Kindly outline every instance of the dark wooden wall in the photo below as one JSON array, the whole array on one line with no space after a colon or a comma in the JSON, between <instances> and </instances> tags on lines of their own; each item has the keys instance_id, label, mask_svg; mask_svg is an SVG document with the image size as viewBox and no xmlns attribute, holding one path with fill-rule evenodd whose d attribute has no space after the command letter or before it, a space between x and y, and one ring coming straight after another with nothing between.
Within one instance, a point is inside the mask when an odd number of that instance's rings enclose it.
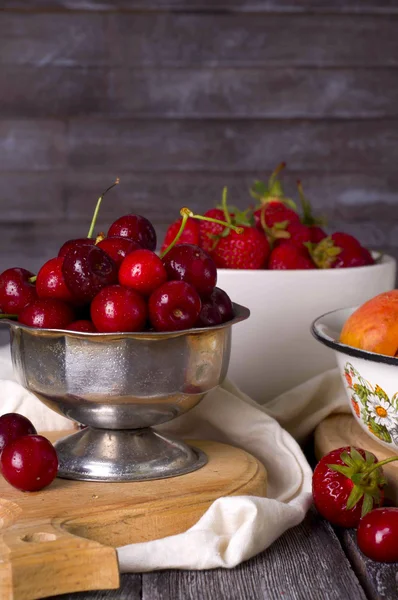
<instances>
[{"instance_id":1,"label":"dark wooden wall","mask_svg":"<svg viewBox=\"0 0 398 600\"><path fill-rule=\"evenodd\" d=\"M136 211L153 219L161 235L183 204L202 212L219 200L222 186L229 185L231 202L243 205L248 198L247 189L253 178L264 177L283 159L288 162L287 191L294 194L296 178L300 177L316 208L328 215L331 227L352 231L371 247L398 253L398 0L257 0L1 0L0 12L0 268L24 264L35 270L43 260L54 255L63 239L84 235L98 194L119 175L122 184L104 203L99 226L126 212Z\"/></svg>"}]
</instances>

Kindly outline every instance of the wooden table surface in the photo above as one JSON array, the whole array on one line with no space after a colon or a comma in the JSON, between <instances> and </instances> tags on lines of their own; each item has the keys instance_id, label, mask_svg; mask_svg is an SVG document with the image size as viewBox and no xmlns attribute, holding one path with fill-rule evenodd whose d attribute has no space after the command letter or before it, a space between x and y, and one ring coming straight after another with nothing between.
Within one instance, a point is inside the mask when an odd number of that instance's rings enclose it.
<instances>
[{"instance_id":1,"label":"wooden table surface","mask_svg":"<svg viewBox=\"0 0 398 600\"><path fill-rule=\"evenodd\" d=\"M231 570L220 569L205 571L164 571L141 574L124 574L121 578L121 585L118 590L87 592L54 596L53 600L234 600L391 600L398 599L398 565L388 565L375 563L363 557L356 546L354 530L336 531L316 513L315 509L311 509L303 523L287 532L266 551L249 561Z\"/></svg>"}]
</instances>

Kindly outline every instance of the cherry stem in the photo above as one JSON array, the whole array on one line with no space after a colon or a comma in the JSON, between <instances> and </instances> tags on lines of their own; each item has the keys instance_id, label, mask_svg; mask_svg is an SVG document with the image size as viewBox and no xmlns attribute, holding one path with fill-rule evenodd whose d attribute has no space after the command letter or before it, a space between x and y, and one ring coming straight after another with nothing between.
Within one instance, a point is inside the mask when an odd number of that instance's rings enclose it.
<instances>
[{"instance_id":1,"label":"cherry stem","mask_svg":"<svg viewBox=\"0 0 398 600\"><path fill-rule=\"evenodd\" d=\"M184 230L189 217L190 216L187 211L188 209L183 208L180 212L182 219L180 227L174 239L166 249L160 254L160 258L163 258L174 246L177 243L181 236Z\"/></svg>"},{"instance_id":2,"label":"cherry stem","mask_svg":"<svg viewBox=\"0 0 398 600\"><path fill-rule=\"evenodd\" d=\"M223 187L222 198L222 208L225 216L226 222L227 222L229 227L231 226L231 218L228 210L227 201L227 187Z\"/></svg>"},{"instance_id":3,"label":"cherry stem","mask_svg":"<svg viewBox=\"0 0 398 600\"><path fill-rule=\"evenodd\" d=\"M1 313L0 315L0 319L18 319L18 315L16 314L7 314Z\"/></svg>"},{"instance_id":4,"label":"cherry stem","mask_svg":"<svg viewBox=\"0 0 398 600\"><path fill-rule=\"evenodd\" d=\"M106 193L114 187L119 184L119 178L117 178L114 183L105 190L100 196L97 201L90 227L88 233L87 238L92 238L93 234L93 233L97 219L99 210L102 200Z\"/></svg>"},{"instance_id":5,"label":"cherry stem","mask_svg":"<svg viewBox=\"0 0 398 600\"><path fill-rule=\"evenodd\" d=\"M244 228L235 226L230 223L217 219L205 216L192 214L194 213L188 209L183 209L181 210L186 210L190 213L189 214L188 216L194 219L206 221L216 223L222 225L231 229L237 233L240 234L244 232Z\"/></svg>"},{"instance_id":6,"label":"cherry stem","mask_svg":"<svg viewBox=\"0 0 398 600\"><path fill-rule=\"evenodd\" d=\"M34 283L37 279L37 275L31 277L27 280L31 283Z\"/></svg>"}]
</instances>

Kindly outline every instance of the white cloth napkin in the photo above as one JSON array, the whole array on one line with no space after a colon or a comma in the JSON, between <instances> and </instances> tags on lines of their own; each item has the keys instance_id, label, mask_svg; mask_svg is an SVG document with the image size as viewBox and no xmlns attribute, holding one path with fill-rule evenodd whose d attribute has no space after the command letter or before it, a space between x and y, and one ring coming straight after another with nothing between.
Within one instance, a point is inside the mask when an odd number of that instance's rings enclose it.
<instances>
[{"instance_id":1,"label":"white cloth napkin","mask_svg":"<svg viewBox=\"0 0 398 600\"><path fill-rule=\"evenodd\" d=\"M332 412L350 412L337 368L318 376L262 406L252 400L241 392L228 380L218 389L208 394L200 404L188 413L157 429L181 437L213 440L231 444L242 448L255 456L265 465L269 477L267 498L241 496L220 498L214 502L198 522L184 533L154 541L127 545L117 549L121 572L139 572L171 568L190 569L231 568L261 552L288 529L300 523L311 505L311 486L312 472L298 444L303 441L320 421ZM14 380L8 346L0 348L0 385L2 399L0 413L17 412L30 418L37 429L42 431L71 429L71 422L50 410Z\"/></svg>"}]
</instances>

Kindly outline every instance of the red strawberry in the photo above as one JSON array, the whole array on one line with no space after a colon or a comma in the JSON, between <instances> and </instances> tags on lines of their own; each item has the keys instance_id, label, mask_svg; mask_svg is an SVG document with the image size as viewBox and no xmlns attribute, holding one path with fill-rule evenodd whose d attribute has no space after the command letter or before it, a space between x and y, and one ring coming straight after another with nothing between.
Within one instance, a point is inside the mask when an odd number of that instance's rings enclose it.
<instances>
[{"instance_id":1,"label":"red strawberry","mask_svg":"<svg viewBox=\"0 0 398 600\"><path fill-rule=\"evenodd\" d=\"M301 246L305 243L311 242L311 228L299 222L292 222L287 226L285 230L289 233L290 237L288 240L283 240L285 242L290 241L296 245ZM280 243L282 240L276 240Z\"/></svg>"},{"instance_id":2,"label":"red strawberry","mask_svg":"<svg viewBox=\"0 0 398 600\"><path fill-rule=\"evenodd\" d=\"M200 237L200 227L199 222L191 218L188 218L186 225L180 238L176 243L176 245L183 243L188 243L194 245L199 245ZM182 222L182 218L181 218L175 222L167 229L165 237L161 249L162 253L172 242L175 238L180 228Z\"/></svg>"},{"instance_id":3,"label":"red strawberry","mask_svg":"<svg viewBox=\"0 0 398 600\"><path fill-rule=\"evenodd\" d=\"M315 264L312 261L308 252L304 246L299 246L295 243L289 240L285 240L277 246L271 252L268 264L268 268L271 270L287 270L310 269L316 268Z\"/></svg>"},{"instance_id":4,"label":"red strawberry","mask_svg":"<svg viewBox=\"0 0 398 600\"><path fill-rule=\"evenodd\" d=\"M284 162L276 167L276 168L269 179L267 185L260 181L255 181L250 190L250 195L259 202L259 206L254 212L254 217L257 228L261 230L272 229L278 224L282 223L286 226L290 223L299 221L299 216L295 209L295 205L293 201L284 196L282 185L278 177L279 172L286 166Z\"/></svg>"},{"instance_id":5,"label":"red strawberry","mask_svg":"<svg viewBox=\"0 0 398 600\"><path fill-rule=\"evenodd\" d=\"M345 268L362 266L374 264L374 260L369 251L361 246L359 241L354 237L348 234L341 232L336 232L328 236L316 245L310 248L311 257L319 268Z\"/></svg>"},{"instance_id":6,"label":"red strawberry","mask_svg":"<svg viewBox=\"0 0 398 600\"><path fill-rule=\"evenodd\" d=\"M322 217L314 217L313 214L311 205L309 201L304 194L302 184L300 180L297 181L297 186L303 212L303 215L301 221L304 225L308 226L310 230L310 239L309 241L315 244L319 243L323 239L327 236L326 232L319 226L325 224L325 219Z\"/></svg>"},{"instance_id":7,"label":"red strawberry","mask_svg":"<svg viewBox=\"0 0 398 600\"><path fill-rule=\"evenodd\" d=\"M367 249L360 246L359 248L345 249L339 254L337 256L334 262L332 263L331 268L348 268L372 265L375 261L370 253Z\"/></svg>"},{"instance_id":8,"label":"red strawberry","mask_svg":"<svg viewBox=\"0 0 398 600\"><path fill-rule=\"evenodd\" d=\"M326 238L327 236L326 232L319 226L315 225L311 226L310 225L311 241L311 242L315 244L319 243L322 239Z\"/></svg>"},{"instance_id":9,"label":"red strawberry","mask_svg":"<svg viewBox=\"0 0 398 600\"><path fill-rule=\"evenodd\" d=\"M386 483L381 466L398 458L397 456L378 462L376 456L370 452L353 447L343 447L332 451L321 459L314 470L312 485L314 503L319 513L333 524L345 527L356 527L361 517L371 510L376 506L382 506L384 498L383 487Z\"/></svg>"},{"instance_id":10,"label":"red strawberry","mask_svg":"<svg viewBox=\"0 0 398 600\"><path fill-rule=\"evenodd\" d=\"M199 221L200 239L200 244L201 248L208 252L211 252L215 245L217 238L223 231L224 227L220 224L207 221ZM225 221L225 215L222 209L215 208L207 211L203 216Z\"/></svg>"},{"instance_id":11,"label":"red strawberry","mask_svg":"<svg viewBox=\"0 0 398 600\"><path fill-rule=\"evenodd\" d=\"M212 252L211 255L218 268L239 269L260 269L264 267L270 251L269 242L263 233L252 227L243 226L243 233L238 233L231 231L224 237L220 237L215 248Z\"/></svg>"}]
</instances>

